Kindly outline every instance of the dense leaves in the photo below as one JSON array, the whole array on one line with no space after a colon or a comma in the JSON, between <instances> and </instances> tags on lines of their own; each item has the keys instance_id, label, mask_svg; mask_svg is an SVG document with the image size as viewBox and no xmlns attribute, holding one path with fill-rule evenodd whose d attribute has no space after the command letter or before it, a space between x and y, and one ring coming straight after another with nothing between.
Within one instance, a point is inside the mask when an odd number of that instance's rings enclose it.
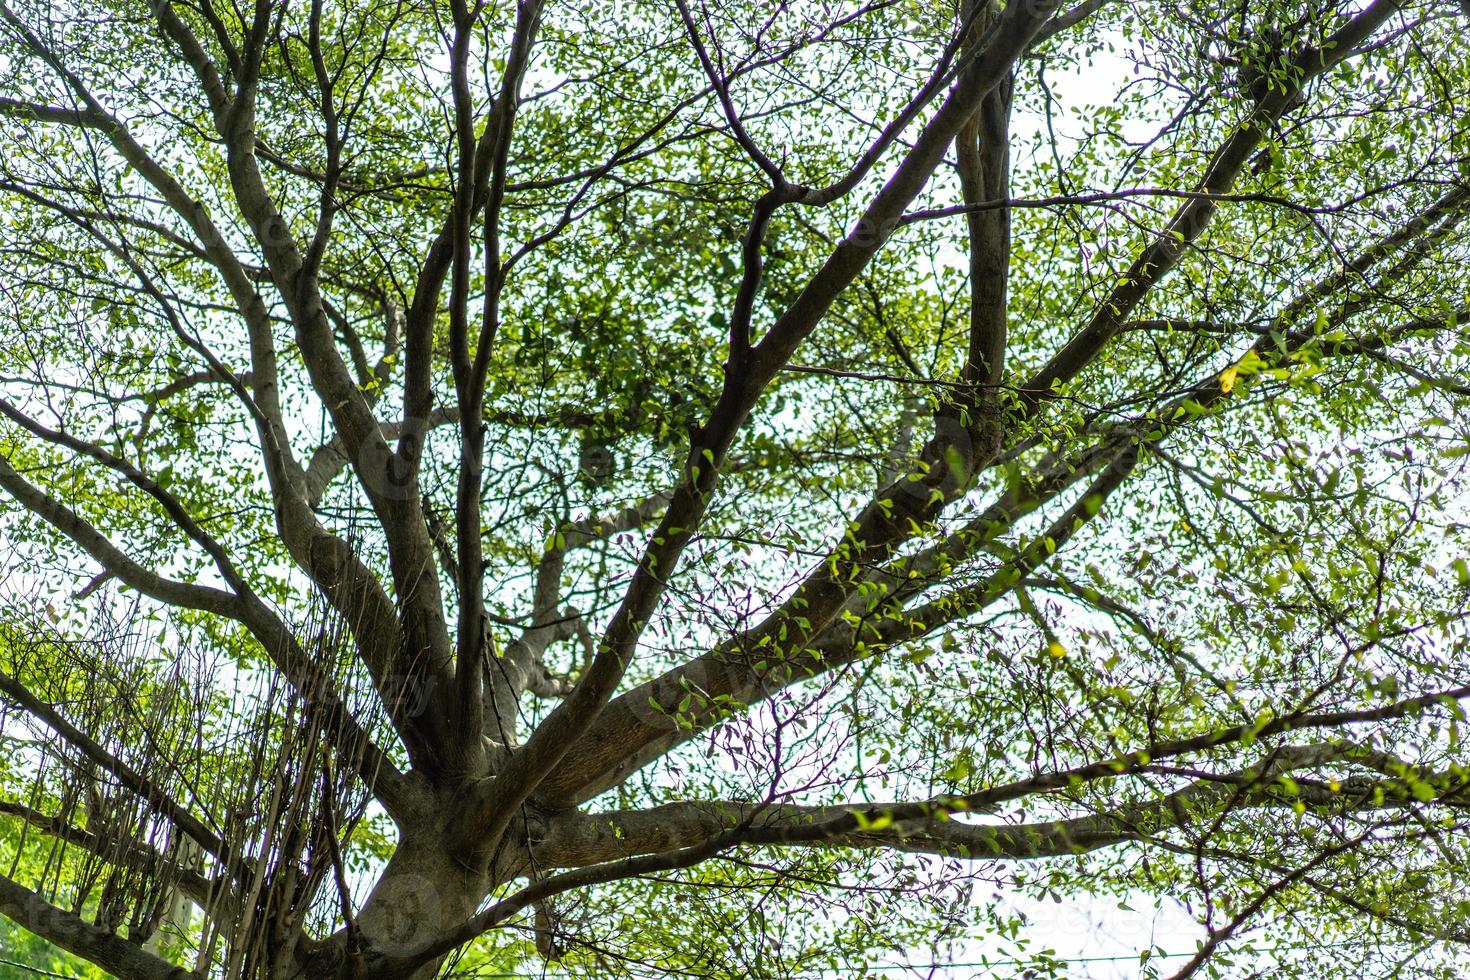
<instances>
[{"instance_id":1,"label":"dense leaves","mask_svg":"<svg viewBox=\"0 0 1470 980\"><path fill-rule=\"evenodd\" d=\"M0 906L17 963L130 977L416 977L556 970L574 975L823 976L947 962L1034 976L1087 972L1034 923L1038 903L1084 910L1177 905L1198 927L1128 953L1145 975L1446 975L1466 936L1465 618L1470 607L1470 281L1466 13L1445 2L1003 3L389 2L66 4L0 1L0 514Z\"/></svg>"}]
</instances>

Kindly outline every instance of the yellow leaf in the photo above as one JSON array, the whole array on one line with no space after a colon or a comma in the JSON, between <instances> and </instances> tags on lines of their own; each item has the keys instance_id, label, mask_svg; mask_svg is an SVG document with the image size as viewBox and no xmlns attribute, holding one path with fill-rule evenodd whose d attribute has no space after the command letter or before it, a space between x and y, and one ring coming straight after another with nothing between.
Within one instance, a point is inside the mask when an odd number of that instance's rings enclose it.
<instances>
[{"instance_id":1,"label":"yellow leaf","mask_svg":"<svg viewBox=\"0 0 1470 980\"><path fill-rule=\"evenodd\" d=\"M1247 373L1255 373L1267 366L1267 362L1260 357L1254 349L1249 349L1241 358L1237 365L1239 369L1243 370Z\"/></svg>"}]
</instances>

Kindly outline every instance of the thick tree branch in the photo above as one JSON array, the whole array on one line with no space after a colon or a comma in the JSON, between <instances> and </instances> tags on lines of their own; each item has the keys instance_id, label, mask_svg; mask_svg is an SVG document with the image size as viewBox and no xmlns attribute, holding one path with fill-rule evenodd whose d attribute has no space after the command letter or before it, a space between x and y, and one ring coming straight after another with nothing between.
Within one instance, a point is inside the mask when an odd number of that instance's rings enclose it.
<instances>
[{"instance_id":1,"label":"thick tree branch","mask_svg":"<svg viewBox=\"0 0 1470 980\"><path fill-rule=\"evenodd\" d=\"M1165 230L1136 258L1120 282L1099 305L1089 323L1025 383L1021 394L1031 412L1057 389L1080 373L1098 354L1148 294L1176 265L1189 245L1201 236L1218 205L1210 196L1189 201L1179 209ZM1295 103L1307 82L1341 63L1400 9L1397 0L1376 0L1323 41L1322 46L1297 52L1284 62L1281 84L1270 88L1256 104L1248 120L1216 151L1197 189L1211 195L1228 193L1271 126Z\"/></svg>"},{"instance_id":2,"label":"thick tree branch","mask_svg":"<svg viewBox=\"0 0 1470 980\"><path fill-rule=\"evenodd\" d=\"M223 590L176 581L147 570L119 549L90 523L59 501L40 490L16 470L7 458L0 457L0 486L29 511L47 522L76 544L125 584L146 595L173 606L196 609L230 617L238 611L239 596Z\"/></svg>"},{"instance_id":3,"label":"thick tree branch","mask_svg":"<svg viewBox=\"0 0 1470 980\"><path fill-rule=\"evenodd\" d=\"M477 847L499 838L519 802L529 796L591 724L614 691L681 555L701 522L726 454L761 392L820 321L835 300L872 259L903 210L923 189L953 138L984 95L1002 81L1054 9L1054 2L1008 6L949 96L936 111L892 177L867 207L854 232L847 236L752 350L751 358L729 361L724 388L707 424L695 434L681 480L591 664L573 692L533 734L486 793L485 835L470 838ZM889 523L878 507L868 518L874 522Z\"/></svg>"},{"instance_id":4,"label":"thick tree branch","mask_svg":"<svg viewBox=\"0 0 1470 980\"><path fill-rule=\"evenodd\" d=\"M1235 772L1203 778L1160 797L1085 816L1030 824L978 824L955 818L958 813L976 809L958 797L942 802L807 807L766 803L683 802L640 811L563 815L536 844L542 866L574 866L578 869L539 879L403 961L405 965L426 961L482 933L536 902L566 890L695 865L733 846L790 845L859 848L879 847L976 859L1029 859L1073 855L1130 840L1150 839L1169 830L1245 809L1306 805L1315 816L1424 805L1404 780L1351 779L1335 788L1299 784L1289 793L1278 780L1287 773L1357 758L1361 750L1347 742L1287 746L1270 751L1260 763ZM1464 772L1436 776L1441 800L1458 806L1468 782ZM1072 782L1031 780L1030 793L1049 793ZM1335 846L1309 864L1303 874L1343 849ZM1107 772L1122 773L1107 762Z\"/></svg>"},{"instance_id":5,"label":"thick tree branch","mask_svg":"<svg viewBox=\"0 0 1470 980\"><path fill-rule=\"evenodd\" d=\"M0 692L52 729L61 738L97 765L114 776L121 784L169 821L227 867L234 868L237 858L229 844L171 797L144 774L139 773L70 722L51 705L38 698L9 673L0 672Z\"/></svg>"},{"instance_id":6,"label":"thick tree branch","mask_svg":"<svg viewBox=\"0 0 1470 980\"><path fill-rule=\"evenodd\" d=\"M0 912L36 935L61 948L96 964L122 980L200 980L199 975L177 966L110 932L87 922L79 916L50 904L34 892L19 885L8 877L0 876Z\"/></svg>"},{"instance_id":7,"label":"thick tree branch","mask_svg":"<svg viewBox=\"0 0 1470 980\"><path fill-rule=\"evenodd\" d=\"M32 513L42 518L85 551L124 584L148 596L175 607L197 609L232 619L248 627L289 679L325 719L326 729L392 813L401 810L403 777L327 685L321 673L280 620L236 574L236 583L243 591L232 592L171 580L147 570L116 547L95 527L20 475L6 459L0 456L0 486ZM389 701L390 711L401 708L401 697Z\"/></svg>"},{"instance_id":8,"label":"thick tree branch","mask_svg":"<svg viewBox=\"0 0 1470 980\"><path fill-rule=\"evenodd\" d=\"M1301 803L1314 817L1423 805L1403 778L1405 766L1384 773L1388 778L1344 777L1333 790L1326 782L1299 783L1289 792L1277 781L1280 775L1342 763L1367 764L1359 747L1343 742L1288 746L1270 751L1260 763L1228 773L1214 774L1159 796L1072 818L1028 823L978 823L943 810L896 823L881 815L899 808L911 813L918 804L866 804L847 806L760 805L719 801L682 801L644 810L595 813L570 812L552 819L534 851L538 867L578 867L695 846L746 823L741 844L794 844L862 848L884 848L980 859L1031 859L1073 855L1127 841L1146 840L1180 827L1217 821L1222 814L1265 807L1291 808ZM1467 781L1463 774L1414 772L1417 781L1436 786L1439 796L1454 806L1470 805L1462 796ZM809 827L843 825L860 813L868 825L822 837L809 837Z\"/></svg>"},{"instance_id":9,"label":"thick tree branch","mask_svg":"<svg viewBox=\"0 0 1470 980\"><path fill-rule=\"evenodd\" d=\"M482 422L486 382L501 322L501 297L508 273L501 260L502 218L510 148L521 97L520 92L541 22L542 0L518 0L513 33L499 89L486 129L487 140L472 151L490 156L482 218L482 242L484 250L484 293L479 327L473 352L469 347L468 300L469 223L476 209L476 185L457 188L456 202L465 212L456 225L456 253L451 290L450 327L451 355L460 420L460 464L456 492L456 547L459 594L454 698L461 755L478 748L484 725L485 614L481 502L485 463L485 427ZM468 179L478 166L472 157L461 162L461 179ZM468 110L456 85L457 119L463 121ZM471 152L471 142L462 131L461 152ZM462 22L458 29L468 31L470 25Z\"/></svg>"},{"instance_id":10,"label":"thick tree branch","mask_svg":"<svg viewBox=\"0 0 1470 980\"><path fill-rule=\"evenodd\" d=\"M868 588L855 588L842 616L811 640L805 653L797 644L786 644L784 656L774 649L753 657L754 630L732 637L709 652L617 697L576 748L570 760L544 781L537 797L558 806L582 801L611 787L723 716L722 698L750 704L823 670L834 670L863 657L876 655L918 625L902 614L903 603L926 588L955 563L990 545L1024 516L1110 464L1123 443L1105 440L1069 458L1047 457L1029 478L1017 482L995 502L935 545L868 573L859 580ZM689 728L674 723L675 707L692 691L699 696ZM649 705L659 705L664 718L649 714ZM957 619L963 608L978 609L953 605L950 613ZM766 667L759 670L753 665L764 660Z\"/></svg>"},{"instance_id":11,"label":"thick tree branch","mask_svg":"<svg viewBox=\"0 0 1470 980\"><path fill-rule=\"evenodd\" d=\"M722 696L750 703L800 680L922 636L989 606L1035 569L1071 536L1079 520L1086 522L1121 480L1116 471L1098 483L1025 552L982 581L915 610L903 610L904 601L920 593L943 571L992 542L1023 513L1051 497L1141 437L1141 431L1123 424L1075 461L1046 463L1023 492L1020 487L935 545L864 579L886 587L853 596L864 601L848 610L859 623L837 622L823 634L813 630L809 658L800 656L800 642L786 646L795 652L782 657L773 647L753 656L755 633L744 634L618 698L575 755L576 761L548 779L540 792L547 801L578 802L607 789L723 715L711 706ZM1397 256L1401 260L1377 280L1378 288L1405 274L1432 251L1415 243L1441 235L1466 215L1470 190L1458 186L1364 250L1346 265L1290 300L1275 319L1281 340L1257 329L1251 350L1266 364L1286 363L1309 344L1319 344L1318 333L1292 327L1320 298L1348 292L1350 299L1335 309L1327 324L1331 330L1369 307L1351 287L1377 264ZM1156 443L1230 397L1219 372L1211 372L1156 410L1149 444ZM696 714L693 729L672 724L672 707L685 697L691 677L709 706ZM670 722L659 726L646 710L648 704L670 705ZM1324 352L1348 355L1361 347L1352 341L1328 345ZM1390 332L1394 336L1443 323L1418 320ZM1136 465L1136 449L1131 457L1115 456L1111 467ZM769 664L763 672L748 667L757 659Z\"/></svg>"},{"instance_id":12,"label":"thick tree branch","mask_svg":"<svg viewBox=\"0 0 1470 980\"><path fill-rule=\"evenodd\" d=\"M394 604L347 543L321 526L304 496L304 474L292 454L279 398L278 374L271 322L253 279L202 206L100 105L80 78L2 2L0 17L14 29L29 49L59 75L127 164L161 194L165 202L190 226L228 288L248 329L252 361L250 406L259 433L281 538L296 561L314 579L352 628L365 661L411 753L419 758L433 757L424 735L416 731L425 722L444 718L441 712L428 712L412 720L393 710L401 699L389 688L425 670L420 661L398 662L402 649ZM182 33L178 42L206 85L217 119L236 111L222 102L213 68L185 26L165 3L156 10L168 32ZM400 589L407 597L426 587L435 593L426 604L409 605L424 620L441 627L427 634L440 637L441 664L447 663L447 641L437 600L437 578L404 571L410 560L397 568ZM310 339L323 340L340 367L349 399L362 400L333 346L314 281L303 303L319 316ZM86 224L82 226L128 265L168 312L168 304L129 251ZM248 180L254 164L246 162L241 173L245 188L258 190L247 213L260 236L263 227L261 214L274 211L258 180ZM277 240L267 254L292 269L301 265L292 247ZM199 347L179 323L173 327L190 346ZM223 366L213 362L210 367L222 378L234 378ZM373 429L384 451L380 455L386 469L388 454L374 420ZM143 589L148 594L174 604L191 605ZM414 522L401 524L412 539ZM310 367L312 353L302 345Z\"/></svg>"},{"instance_id":13,"label":"thick tree branch","mask_svg":"<svg viewBox=\"0 0 1470 980\"><path fill-rule=\"evenodd\" d=\"M1002 378L1007 327L1007 283L1011 257L1011 223L1008 208L991 211L971 211L966 214L969 248L970 307L969 348L961 378L967 383L986 386L991 399ZM966 205L1009 197L1010 114L1011 92L1014 76L1007 77L983 97L979 109L956 135L956 148L962 193ZM988 7L988 0L970 0L969 6L979 11Z\"/></svg>"},{"instance_id":14,"label":"thick tree branch","mask_svg":"<svg viewBox=\"0 0 1470 980\"><path fill-rule=\"evenodd\" d=\"M380 688L393 677L446 675L450 667L448 640L432 545L421 513L413 474L399 474L366 395L358 388L336 346L314 264L304 256L264 182L257 165L254 120L255 80L274 13L270 5L258 2L234 98L224 102L216 68L185 23L165 3L155 10L160 26L198 76L209 96L217 130L224 141L233 196L263 255L272 280L290 314L303 363L384 530L399 608L390 614L376 583L344 541L329 540L332 567L312 569L312 555L293 550L343 614L357 620L369 613L373 623L354 623L354 632L364 628L381 638L367 659ZM441 706L412 718L395 717L417 759L438 766L451 739L443 728L450 720ZM309 533L318 526L300 489L288 502L278 493L278 505L289 505L307 534L284 535L288 541L323 536ZM343 572L351 572L348 582L341 581ZM297 470L297 487L305 480Z\"/></svg>"}]
</instances>

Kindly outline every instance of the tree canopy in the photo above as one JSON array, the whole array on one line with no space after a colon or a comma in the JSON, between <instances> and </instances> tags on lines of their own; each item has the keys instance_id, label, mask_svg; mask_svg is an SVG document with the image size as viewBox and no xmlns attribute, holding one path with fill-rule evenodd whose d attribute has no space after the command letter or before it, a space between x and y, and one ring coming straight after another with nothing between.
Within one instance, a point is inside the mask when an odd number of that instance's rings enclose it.
<instances>
[{"instance_id":1,"label":"tree canopy","mask_svg":"<svg viewBox=\"0 0 1470 980\"><path fill-rule=\"evenodd\" d=\"M37 951L34 965L128 978L399 978L555 969L574 976L802 977L988 956L1027 976L1066 973L1066 964L1033 942L1009 896L1082 904L1175 901L1200 923L1196 949L1139 951L1146 975L1453 975L1455 948L1470 939L1470 773L1460 739L1469 684L1470 239L1469 10L1442 0L1252 0L1150 4L1119 0L587 0L252 0L0 0L0 915L83 962Z\"/></svg>"}]
</instances>

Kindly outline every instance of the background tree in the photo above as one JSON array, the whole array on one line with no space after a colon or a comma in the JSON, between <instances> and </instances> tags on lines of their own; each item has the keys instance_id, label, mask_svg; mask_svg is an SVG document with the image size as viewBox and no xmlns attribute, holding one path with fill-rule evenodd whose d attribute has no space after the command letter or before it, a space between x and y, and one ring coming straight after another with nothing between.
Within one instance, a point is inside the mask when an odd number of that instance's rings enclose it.
<instances>
[{"instance_id":1,"label":"background tree","mask_svg":"<svg viewBox=\"0 0 1470 980\"><path fill-rule=\"evenodd\" d=\"M0 0L0 243L7 328L0 354L0 474L8 555L0 672L4 743L0 914L118 977L428 977L471 954L510 968L538 955L588 974L790 975L870 965L907 948L1011 950L1018 924L990 894L1179 897L1206 930L1178 977L1268 958L1283 970L1435 972L1470 931L1465 891L1466 462L1470 446L1464 14L1454 4L1270 0L1152 7L1113 2L589 3L104 0L92 5ZM1274 941L1323 947L1310 961L1250 943L1266 921Z\"/></svg>"}]
</instances>

